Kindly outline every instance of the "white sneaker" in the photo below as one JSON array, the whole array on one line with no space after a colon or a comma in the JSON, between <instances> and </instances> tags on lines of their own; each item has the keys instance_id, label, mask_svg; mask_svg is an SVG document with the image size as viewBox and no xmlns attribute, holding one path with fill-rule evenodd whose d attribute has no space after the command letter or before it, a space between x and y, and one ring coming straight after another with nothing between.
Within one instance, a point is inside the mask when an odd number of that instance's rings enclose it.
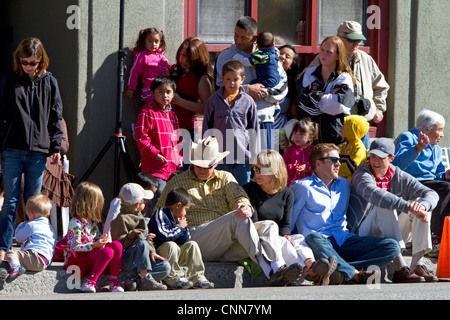
<instances>
[{"instance_id":1,"label":"white sneaker","mask_svg":"<svg viewBox=\"0 0 450 320\"><path fill-rule=\"evenodd\" d=\"M207 289L214 288L214 283L209 281L205 278L206 279L200 279L194 284L194 288Z\"/></svg>"},{"instance_id":2,"label":"white sneaker","mask_svg":"<svg viewBox=\"0 0 450 320\"><path fill-rule=\"evenodd\" d=\"M188 289L193 288L194 284L192 282L185 278L179 278L176 282L174 287L172 288L177 289Z\"/></svg>"}]
</instances>

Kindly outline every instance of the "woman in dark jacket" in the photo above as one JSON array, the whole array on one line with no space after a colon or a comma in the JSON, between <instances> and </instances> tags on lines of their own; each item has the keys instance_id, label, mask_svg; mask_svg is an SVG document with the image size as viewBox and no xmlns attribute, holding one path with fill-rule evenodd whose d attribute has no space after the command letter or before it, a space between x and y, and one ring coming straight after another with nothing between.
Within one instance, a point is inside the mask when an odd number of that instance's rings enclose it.
<instances>
[{"instance_id":1,"label":"woman in dark jacket","mask_svg":"<svg viewBox=\"0 0 450 320\"><path fill-rule=\"evenodd\" d=\"M46 158L51 156L51 162L56 163L60 161L61 157L59 152L62 138L61 121L63 108L57 81L47 70L49 59L40 40L35 38L26 38L18 46L13 55L14 65L14 71L6 75L2 80L0 86L0 95L1 163L4 187L4 202L0 215L0 259L4 258L2 254L11 248L14 231L17 205L20 198L22 173L24 177L24 203L33 195L41 192L43 174L46 167Z\"/></svg>"}]
</instances>

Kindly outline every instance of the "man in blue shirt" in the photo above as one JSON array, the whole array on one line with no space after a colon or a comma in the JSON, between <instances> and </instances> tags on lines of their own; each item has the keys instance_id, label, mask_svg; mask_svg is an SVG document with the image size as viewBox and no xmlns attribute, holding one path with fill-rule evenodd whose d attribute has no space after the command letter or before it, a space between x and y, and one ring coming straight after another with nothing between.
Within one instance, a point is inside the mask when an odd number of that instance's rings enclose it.
<instances>
[{"instance_id":1,"label":"man in blue shirt","mask_svg":"<svg viewBox=\"0 0 450 320\"><path fill-rule=\"evenodd\" d=\"M339 148L333 144L318 144L310 152L310 163L313 175L307 178L293 182L290 186L294 193L294 204L292 212L291 227L292 231L305 235L307 243L313 251L316 259L329 257L335 255L338 259L337 271L331 276L330 284L339 284L345 280L364 284L372 274L361 270L365 270L370 266L383 267L400 253L400 248L396 240L385 238L363 237L350 233L347 227L346 215L350 193L350 183L344 178L338 176L340 164L339 157Z\"/></svg>"}]
</instances>

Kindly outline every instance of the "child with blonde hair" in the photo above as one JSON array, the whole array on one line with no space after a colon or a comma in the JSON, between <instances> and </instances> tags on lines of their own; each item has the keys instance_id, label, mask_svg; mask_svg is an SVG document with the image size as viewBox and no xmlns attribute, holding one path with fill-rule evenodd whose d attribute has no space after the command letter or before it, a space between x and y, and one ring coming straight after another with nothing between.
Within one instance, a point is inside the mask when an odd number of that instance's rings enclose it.
<instances>
[{"instance_id":1,"label":"child with blonde hair","mask_svg":"<svg viewBox=\"0 0 450 320\"><path fill-rule=\"evenodd\" d=\"M10 250L6 252L5 261L9 263L10 269L6 280L8 284L27 271L43 271L50 265L54 251L56 240L49 220L50 212L52 205L50 199L44 195L38 194L29 198L25 206L25 210L29 220L21 223L16 229L15 234L16 241L23 243L20 250ZM5 275L3 269L0 274Z\"/></svg>"},{"instance_id":2,"label":"child with blonde hair","mask_svg":"<svg viewBox=\"0 0 450 320\"><path fill-rule=\"evenodd\" d=\"M101 189L95 184L88 182L81 182L75 190L70 207L70 213L72 218L69 222L67 237L67 248L65 254L65 260L64 269L72 265L77 265L80 269L82 278L86 277L80 289L81 292L96 292L96 282L108 265L110 277L109 282L111 292L122 292L124 291L119 282L118 278L122 264L122 246L120 242L116 241L108 242L108 235L102 235L98 226L98 221L101 221L104 199Z\"/></svg>"},{"instance_id":3,"label":"child with blonde hair","mask_svg":"<svg viewBox=\"0 0 450 320\"><path fill-rule=\"evenodd\" d=\"M313 122L308 118L304 118L295 123L289 138L291 145L286 150L283 155L283 158L285 162L288 174L288 179L287 186L289 186L293 181L302 179L312 175L311 168L309 162L309 154L318 138L319 131L318 124Z\"/></svg>"}]
</instances>

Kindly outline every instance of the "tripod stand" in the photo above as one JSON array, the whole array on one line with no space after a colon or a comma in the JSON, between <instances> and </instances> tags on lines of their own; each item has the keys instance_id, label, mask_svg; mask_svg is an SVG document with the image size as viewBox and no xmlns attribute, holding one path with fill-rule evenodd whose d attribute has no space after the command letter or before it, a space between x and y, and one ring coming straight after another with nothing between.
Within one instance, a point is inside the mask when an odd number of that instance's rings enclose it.
<instances>
[{"instance_id":1,"label":"tripod stand","mask_svg":"<svg viewBox=\"0 0 450 320\"><path fill-rule=\"evenodd\" d=\"M120 185L120 158L124 163L124 168L125 168L128 181L132 181L136 175L136 171L133 163L126 150L125 143L126 137L122 135L122 100L124 85L124 60L127 54L123 49L124 27L124 0L120 0L120 16L119 39L118 64L118 85L116 111L116 120L115 133L110 138L98 155L77 184L82 181L86 181L113 144L115 145L114 170L114 197L119 193Z\"/></svg>"}]
</instances>

